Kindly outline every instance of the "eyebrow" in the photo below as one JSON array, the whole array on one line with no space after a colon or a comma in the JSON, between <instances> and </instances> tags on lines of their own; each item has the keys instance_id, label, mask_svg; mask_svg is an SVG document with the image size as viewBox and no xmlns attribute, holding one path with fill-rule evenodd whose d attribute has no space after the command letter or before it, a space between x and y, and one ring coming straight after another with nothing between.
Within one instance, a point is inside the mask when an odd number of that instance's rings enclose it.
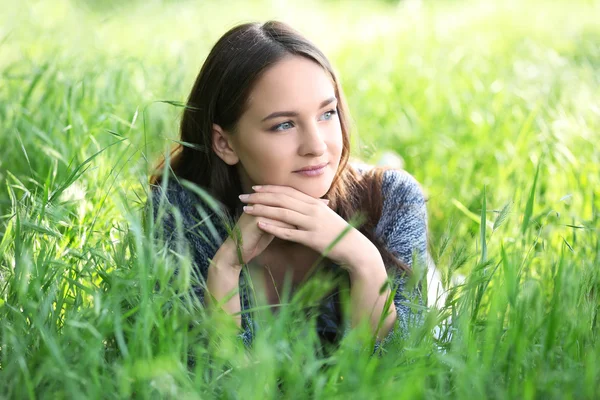
<instances>
[{"instance_id":1,"label":"eyebrow","mask_svg":"<svg viewBox=\"0 0 600 400\"><path fill-rule=\"evenodd\" d=\"M261 122L264 122L270 119L273 119L279 117L296 117L299 115L297 112L291 111L278 111L270 114L261 120ZM321 102L319 109L323 108L337 99L333 96Z\"/></svg>"}]
</instances>

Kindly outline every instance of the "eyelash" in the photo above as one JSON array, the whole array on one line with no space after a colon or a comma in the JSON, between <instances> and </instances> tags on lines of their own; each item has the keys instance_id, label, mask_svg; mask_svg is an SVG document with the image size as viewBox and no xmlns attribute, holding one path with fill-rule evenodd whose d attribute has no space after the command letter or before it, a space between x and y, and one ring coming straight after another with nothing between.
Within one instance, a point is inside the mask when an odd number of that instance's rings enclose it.
<instances>
[{"instance_id":1,"label":"eyelash","mask_svg":"<svg viewBox=\"0 0 600 400\"><path fill-rule=\"evenodd\" d=\"M285 121L270 128L271 131L283 131L287 129L280 130L279 127L285 124L292 124L292 122L290 121ZM335 116L337 114L337 110L336 109L332 109L323 113L323 115L329 113L330 113L331 117Z\"/></svg>"}]
</instances>

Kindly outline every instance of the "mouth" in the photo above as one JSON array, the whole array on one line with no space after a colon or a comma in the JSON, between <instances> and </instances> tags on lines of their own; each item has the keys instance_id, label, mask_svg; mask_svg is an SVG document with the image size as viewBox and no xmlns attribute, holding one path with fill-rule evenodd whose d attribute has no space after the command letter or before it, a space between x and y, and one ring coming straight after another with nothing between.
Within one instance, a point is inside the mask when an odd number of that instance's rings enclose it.
<instances>
[{"instance_id":1,"label":"mouth","mask_svg":"<svg viewBox=\"0 0 600 400\"><path fill-rule=\"evenodd\" d=\"M318 170L322 169L329 164L327 161L326 163L318 164L319 165L309 166L298 170L292 172L305 172Z\"/></svg>"}]
</instances>

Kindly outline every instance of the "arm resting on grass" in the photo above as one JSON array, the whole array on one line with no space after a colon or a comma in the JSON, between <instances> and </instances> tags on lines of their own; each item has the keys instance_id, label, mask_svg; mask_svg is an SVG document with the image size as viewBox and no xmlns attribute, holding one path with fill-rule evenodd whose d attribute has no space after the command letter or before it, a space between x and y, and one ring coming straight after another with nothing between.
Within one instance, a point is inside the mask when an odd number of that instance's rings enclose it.
<instances>
[{"instance_id":1,"label":"arm resting on grass","mask_svg":"<svg viewBox=\"0 0 600 400\"><path fill-rule=\"evenodd\" d=\"M241 267L232 266L223 260L218 251L208 268L207 279L207 289L212 296L206 296L206 303L210 304L213 299L220 303L224 298L229 298L222 306L223 310L232 315L238 327L242 327L241 313L241 306L239 292L239 280ZM222 251L228 251L224 247Z\"/></svg>"},{"instance_id":2,"label":"arm resting on grass","mask_svg":"<svg viewBox=\"0 0 600 400\"><path fill-rule=\"evenodd\" d=\"M409 267L413 268L413 256L418 264L424 265L427 258L427 214L424 194L418 182L406 171L390 170L385 172L382 190L384 201L381 218L375 229L375 235L382 240L388 250ZM376 327L383 309L385 301L390 292L389 288L380 296L379 291L387 276L380 260L382 255L377 254L363 262L367 267L368 273L351 274L351 301L353 308L353 322L361 314L369 314L371 321L371 326ZM421 318L420 312L415 312L410 305L412 297L416 298L418 303L422 303L419 289L407 294L405 287L407 277L398 271L391 278L396 289L393 300L392 314L386 318L378 334L375 350L382 346L407 334L410 325L418 322ZM347 323L345 329L351 329ZM360 267L355 270L361 271Z\"/></svg>"},{"instance_id":3,"label":"arm resting on grass","mask_svg":"<svg viewBox=\"0 0 600 400\"><path fill-rule=\"evenodd\" d=\"M387 310L384 310L386 302L391 293L390 289L386 288L380 295L380 290L383 286L388 278L383 261L377 249L373 245L373 250L370 255L371 256L350 269L350 275L351 289L350 293L351 299L351 326L356 327L364 318L368 319L373 333L377 333L377 339L381 340L390 332L396 320L396 308L394 303L392 302ZM378 332L377 330L379 323L382 313L387 314Z\"/></svg>"},{"instance_id":4,"label":"arm resting on grass","mask_svg":"<svg viewBox=\"0 0 600 400\"><path fill-rule=\"evenodd\" d=\"M224 264L220 262L218 251L224 243L223 238L227 237L225 227L206 209L202 209L203 202L193 193L184 188L178 182L171 180L166 187L160 186L153 186L151 190L154 222L157 226L157 234L162 236L167 245L169 251L180 253L187 245L192 256L194 272L198 279L193 288L195 294L203 305L210 303L209 296L205 296L206 289L219 300L227 296L235 287L239 289L240 277L239 270L236 274ZM247 347L251 344L253 336L252 331L252 321L247 312L240 315L242 299L241 294L237 293L224 304L225 311L235 315L236 323L242 328L239 336ZM175 216L176 212L181 216L180 230L177 227ZM211 256L213 265L210 264Z\"/></svg>"}]
</instances>

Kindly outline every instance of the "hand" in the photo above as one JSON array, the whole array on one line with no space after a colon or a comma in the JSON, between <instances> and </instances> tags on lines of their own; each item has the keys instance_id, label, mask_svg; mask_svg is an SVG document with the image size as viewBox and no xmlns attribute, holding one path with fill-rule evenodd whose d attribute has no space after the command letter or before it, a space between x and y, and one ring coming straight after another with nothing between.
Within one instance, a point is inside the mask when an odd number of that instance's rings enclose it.
<instances>
[{"instance_id":1,"label":"hand","mask_svg":"<svg viewBox=\"0 0 600 400\"><path fill-rule=\"evenodd\" d=\"M348 230L344 236L326 255L331 260L343 267L349 268L358 264L358 260L373 252L376 248L368 239L325 204L322 199L317 199L307 195L291 187L270 185L252 187L257 193L239 196L242 201L251 205L244 207L244 212L254 216L286 223L287 227L261 220L257 221L258 227L266 233L284 240L300 243L322 254L343 231Z\"/></svg>"},{"instance_id":2,"label":"hand","mask_svg":"<svg viewBox=\"0 0 600 400\"><path fill-rule=\"evenodd\" d=\"M266 232L258 228L258 222L263 221L281 228L294 228L291 224L263 217L254 216L246 213L243 213L238 220L234 228L234 232L239 229L241 234L242 242L240 248L242 260L239 259L236 241L233 237L228 237L216 254L212 261L217 260L237 270L241 269L242 265L247 263L262 253L275 237L271 234Z\"/></svg>"}]
</instances>

